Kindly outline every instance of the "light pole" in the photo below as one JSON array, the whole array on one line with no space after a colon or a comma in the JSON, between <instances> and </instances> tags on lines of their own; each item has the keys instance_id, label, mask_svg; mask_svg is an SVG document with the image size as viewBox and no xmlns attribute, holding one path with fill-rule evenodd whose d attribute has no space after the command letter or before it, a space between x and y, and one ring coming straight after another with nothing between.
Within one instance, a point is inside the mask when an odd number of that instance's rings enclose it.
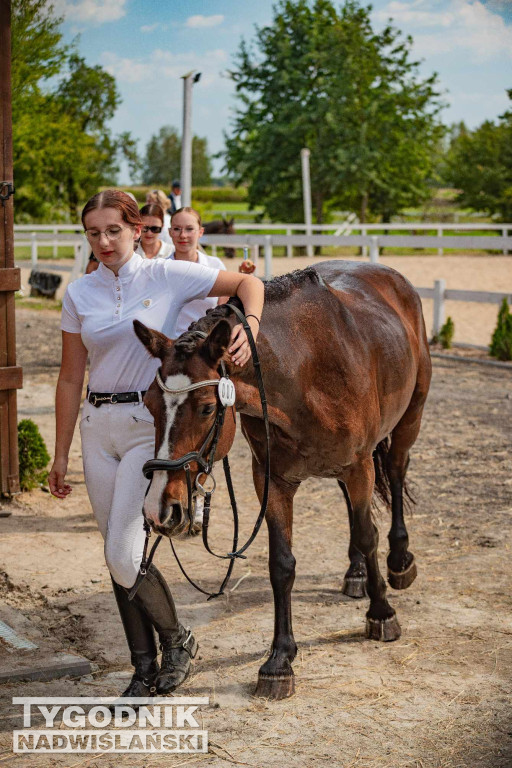
<instances>
[{"instance_id":1,"label":"light pole","mask_svg":"<svg viewBox=\"0 0 512 768\"><path fill-rule=\"evenodd\" d=\"M183 120L180 179L181 183L181 198L182 206L191 206L192 173L192 129L191 125L192 115L192 86L200 80L201 74L191 71L182 77L184 84L183 113Z\"/></svg>"}]
</instances>

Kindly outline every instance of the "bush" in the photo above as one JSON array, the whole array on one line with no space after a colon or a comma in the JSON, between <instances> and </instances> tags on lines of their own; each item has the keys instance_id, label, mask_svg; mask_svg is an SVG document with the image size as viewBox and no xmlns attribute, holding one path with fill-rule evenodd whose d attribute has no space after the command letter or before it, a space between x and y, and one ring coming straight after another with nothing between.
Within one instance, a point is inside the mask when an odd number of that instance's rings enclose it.
<instances>
[{"instance_id":1,"label":"bush","mask_svg":"<svg viewBox=\"0 0 512 768\"><path fill-rule=\"evenodd\" d=\"M454 323L450 315L440 330L438 335L439 341L444 349L451 349L454 335L455 328Z\"/></svg>"},{"instance_id":2,"label":"bush","mask_svg":"<svg viewBox=\"0 0 512 768\"><path fill-rule=\"evenodd\" d=\"M489 351L492 356L504 361L512 360L512 315L506 298L504 298L500 306L497 319L497 324L493 334Z\"/></svg>"},{"instance_id":3,"label":"bush","mask_svg":"<svg viewBox=\"0 0 512 768\"><path fill-rule=\"evenodd\" d=\"M30 419L22 419L18 425L19 474L21 491L26 491L31 490L46 482L49 472L45 469L50 459L45 443L36 424Z\"/></svg>"}]
</instances>

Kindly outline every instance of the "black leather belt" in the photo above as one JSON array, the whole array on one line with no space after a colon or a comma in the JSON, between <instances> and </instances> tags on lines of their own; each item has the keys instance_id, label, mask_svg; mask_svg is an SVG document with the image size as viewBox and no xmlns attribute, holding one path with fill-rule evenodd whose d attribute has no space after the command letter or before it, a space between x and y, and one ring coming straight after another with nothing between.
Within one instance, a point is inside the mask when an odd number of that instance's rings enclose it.
<instances>
[{"instance_id":1,"label":"black leather belt","mask_svg":"<svg viewBox=\"0 0 512 768\"><path fill-rule=\"evenodd\" d=\"M142 402L142 399L146 393L146 391L141 391L139 392L111 393L103 393L89 392L87 396L88 401L95 407L99 407L105 403L112 404L123 403Z\"/></svg>"}]
</instances>

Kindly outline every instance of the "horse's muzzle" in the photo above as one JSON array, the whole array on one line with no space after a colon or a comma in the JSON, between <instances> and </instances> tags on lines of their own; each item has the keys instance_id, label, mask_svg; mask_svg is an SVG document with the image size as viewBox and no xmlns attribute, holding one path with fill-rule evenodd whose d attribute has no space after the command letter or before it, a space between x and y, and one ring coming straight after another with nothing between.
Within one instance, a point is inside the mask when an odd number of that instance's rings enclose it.
<instances>
[{"instance_id":1,"label":"horse's muzzle","mask_svg":"<svg viewBox=\"0 0 512 768\"><path fill-rule=\"evenodd\" d=\"M162 501L161 503L158 522L149 521L154 530L158 533L171 538L179 538L188 535L190 524L187 512L181 503L174 498L166 502Z\"/></svg>"}]
</instances>

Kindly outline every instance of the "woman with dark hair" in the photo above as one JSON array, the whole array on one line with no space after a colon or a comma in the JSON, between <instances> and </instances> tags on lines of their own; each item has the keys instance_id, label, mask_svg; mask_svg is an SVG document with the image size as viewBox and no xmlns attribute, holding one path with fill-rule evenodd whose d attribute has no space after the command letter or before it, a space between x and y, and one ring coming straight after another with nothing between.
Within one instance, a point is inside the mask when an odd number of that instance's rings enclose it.
<instances>
[{"instance_id":1,"label":"woman with dark hair","mask_svg":"<svg viewBox=\"0 0 512 768\"><path fill-rule=\"evenodd\" d=\"M152 203L143 206L140 210L142 225L140 242L136 252L144 258L150 259L157 258L167 258L174 252L174 245L161 239L164 225L164 212L159 205Z\"/></svg>"},{"instance_id":2,"label":"woman with dark hair","mask_svg":"<svg viewBox=\"0 0 512 768\"><path fill-rule=\"evenodd\" d=\"M133 601L128 601L127 592L135 582L142 558L144 542L142 507L148 483L142 473L143 463L154 456L154 423L142 399L156 373L159 361L150 357L133 332L134 318L172 338L180 310L187 301L208 296L237 295L244 305L253 333L256 337L263 304L263 284L256 278L180 260L144 259L133 251L134 242L139 236L142 224L137 204L119 190L106 190L90 199L81 213L85 234L100 265L96 271L69 284L64 297L62 315L62 359L56 394L56 438L55 457L48 480L52 494L62 500L73 490L65 480L69 451L79 411L87 358L90 362L87 396L82 409L80 424L85 482L95 516L104 540L105 555L135 670L124 696L146 696L154 689L161 695L173 691L187 676L197 645L191 633L179 623L171 593L161 573L152 564ZM234 365L243 365L250 359L250 349L243 326L237 325L233 330L228 352ZM162 656L159 670L153 629L158 633Z\"/></svg>"}]
</instances>

